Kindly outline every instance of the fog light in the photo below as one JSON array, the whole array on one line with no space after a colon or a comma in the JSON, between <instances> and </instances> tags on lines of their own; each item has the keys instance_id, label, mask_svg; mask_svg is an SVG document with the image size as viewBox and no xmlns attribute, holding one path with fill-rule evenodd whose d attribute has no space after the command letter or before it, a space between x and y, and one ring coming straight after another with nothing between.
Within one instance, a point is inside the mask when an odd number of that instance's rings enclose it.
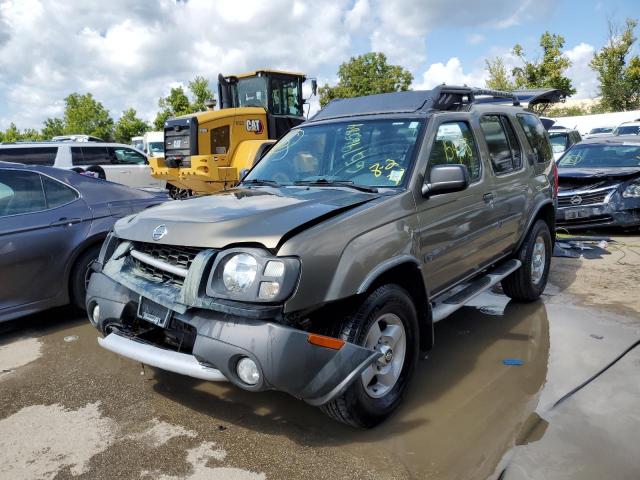
<instances>
[{"instance_id":1,"label":"fog light","mask_svg":"<svg viewBox=\"0 0 640 480\"><path fill-rule=\"evenodd\" d=\"M96 325L98 324L100 317L100 308L98 304L96 304L93 309L91 315L91 319L93 324Z\"/></svg>"},{"instance_id":2,"label":"fog light","mask_svg":"<svg viewBox=\"0 0 640 480\"><path fill-rule=\"evenodd\" d=\"M259 295L258 295L260 299L271 299L278 295L280 288L280 284L277 282L261 282L259 289Z\"/></svg>"},{"instance_id":3,"label":"fog light","mask_svg":"<svg viewBox=\"0 0 640 480\"><path fill-rule=\"evenodd\" d=\"M247 357L244 357L238 361L236 369L239 378L245 383L249 385L256 385L260 379L260 374L257 366L255 362L251 359Z\"/></svg>"}]
</instances>

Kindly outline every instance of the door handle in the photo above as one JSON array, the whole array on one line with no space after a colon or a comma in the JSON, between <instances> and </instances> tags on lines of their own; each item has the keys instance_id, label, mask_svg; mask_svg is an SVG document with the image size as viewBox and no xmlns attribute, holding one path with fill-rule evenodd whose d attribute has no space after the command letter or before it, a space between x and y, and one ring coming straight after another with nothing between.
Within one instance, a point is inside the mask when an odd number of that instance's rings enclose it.
<instances>
[{"instance_id":1,"label":"door handle","mask_svg":"<svg viewBox=\"0 0 640 480\"><path fill-rule=\"evenodd\" d=\"M50 226L71 226L79 223L83 220L79 218L69 218L63 217L51 223L50 222Z\"/></svg>"},{"instance_id":2,"label":"door handle","mask_svg":"<svg viewBox=\"0 0 640 480\"><path fill-rule=\"evenodd\" d=\"M483 199L485 203L493 203L494 199L493 193L486 193L483 195Z\"/></svg>"}]
</instances>

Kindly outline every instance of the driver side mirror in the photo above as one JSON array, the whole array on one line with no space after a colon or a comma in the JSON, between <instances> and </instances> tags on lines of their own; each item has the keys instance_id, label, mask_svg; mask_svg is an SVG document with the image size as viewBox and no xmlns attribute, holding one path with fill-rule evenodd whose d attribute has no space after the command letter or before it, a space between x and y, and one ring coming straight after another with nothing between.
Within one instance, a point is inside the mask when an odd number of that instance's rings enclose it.
<instances>
[{"instance_id":1,"label":"driver side mirror","mask_svg":"<svg viewBox=\"0 0 640 480\"><path fill-rule=\"evenodd\" d=\"M467 166L460 164L441 164L432 166L429 172L429 180L425 180L421 190L423 196L426 197L438 194L451 193L464 190L470 185L469 176Z\"/></svg>"}]
</instances>

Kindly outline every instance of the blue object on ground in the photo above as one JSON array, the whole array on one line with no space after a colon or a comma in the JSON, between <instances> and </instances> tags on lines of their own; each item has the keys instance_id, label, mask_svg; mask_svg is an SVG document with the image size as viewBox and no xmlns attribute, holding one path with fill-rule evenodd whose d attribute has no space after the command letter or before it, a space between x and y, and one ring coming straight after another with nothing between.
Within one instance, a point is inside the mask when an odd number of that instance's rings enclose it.
<instances>
[{"instance_id":1,"label":"blue object on ground","mask_svg":"<svg viewBox=\"0 0 640 480\"><path fill-rule=\"evenodd\" d=\"M505 358L507 359L503 359L503 364L506 365L510 365L521 366L524 364L523 360L514 358Z\"/></svg>"}]
</instances>

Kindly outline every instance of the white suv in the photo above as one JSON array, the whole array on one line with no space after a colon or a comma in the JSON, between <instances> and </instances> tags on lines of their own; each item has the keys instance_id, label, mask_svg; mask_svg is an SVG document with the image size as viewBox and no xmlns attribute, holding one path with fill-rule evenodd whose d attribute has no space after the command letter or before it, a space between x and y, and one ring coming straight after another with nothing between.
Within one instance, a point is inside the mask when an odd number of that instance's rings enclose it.
<instances>
[{"instance_id":1,"label":"white suv","mask_svg":"<svg viewBox=\"0 0 640 480\"><path fill-rule=\"evenodd\" d=\"M151 176L147 157L143 152L123 144L100 142L34 142L24 143L0 144L0 161L11 162L34 165L44 165L73 170L82 173L88 174L114 182L137 188L166 188L166 181L156 179Z\"/></svg>"},{"instance_id":2,"label":"white suv","mask_svg":"<svg viewBox=\"0 0 640 480\"><path fill-rule=\"evenodd\" d=\"M621 124L614 130L613 135L640 135L640 119L629 122L625 122Z\"/></svg>"}]
</instances>

